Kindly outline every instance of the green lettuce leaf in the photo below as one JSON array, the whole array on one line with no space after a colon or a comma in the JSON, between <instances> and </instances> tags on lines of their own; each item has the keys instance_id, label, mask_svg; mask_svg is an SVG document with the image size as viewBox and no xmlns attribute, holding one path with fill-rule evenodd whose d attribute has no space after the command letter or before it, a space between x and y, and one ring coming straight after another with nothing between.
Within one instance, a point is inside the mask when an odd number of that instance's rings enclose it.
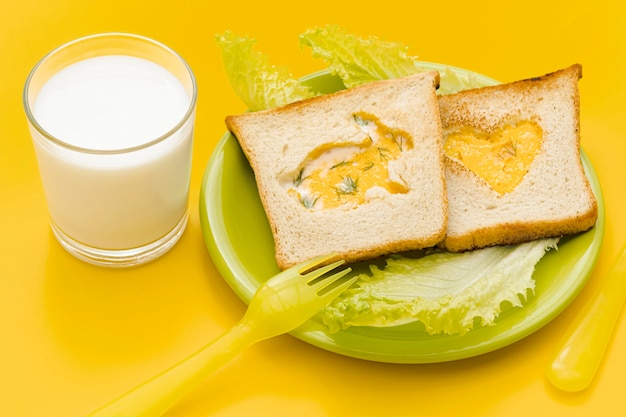
<instances>
[{"instance_id":1,"label":"green lettuce leaf","mask_svg":"<svg viewBox=\"0 0 626 417\"><path fill-rule=\"evenodd\" d=\"M514 306L521 306L526 299L528 292L534 290L534 281L532 277L536 264L549 249L556 248L558 239L544 239L516 245L492 247L464 253L435 252L419 258L393 257L388 259L385 267L381 269L374 265L370 266L371 274L361 274L355 286L349 289L320 312L322 321L334 332L353 326L389 327L416 321L422 322L429 334L463 334L472 329L476 320L484 326L493 325L502 308L503 303L507 302Z\"/></svg>"},{"instance_id":2,"label":"green lettuce leaf","mask_svg":"<svg viewBox=\"0 0 626 417\"><path fill-rule=\"evenodd\" d=\"M342 79L345 86L349 88L372 81L402 77L428 70L428 66L408 54L408 47L398 42L389 42L373 37L365 39L346 33L338 26L316 27L300 35L300 44L307 47L311 47L313 57L322 59L328 63L330 73L338 76ZM484 86L485 84L471 73L459 72L446 67L444 71L440 71L440 86L438 90L438 94L447 94L466 89Z\"/></svg>"},{"instance_id":3,"label":"green lettuce leaf","mask_svg":"<svg viewBox=\"0 0 626 417\"><path fill-rule=\"evenodd\" d=\"M346 33L336 26L312 28L299 36L301 45L312 47L312 56L324 59L329 65L329 72L340 77L347 88L377 80L402 77L430 69L425 65L407 54L408 48L400 43L383 41L374 37L363 39ZM250 111L254 111L278 107L296 101L312 97L319 94L293 77L288 68L271 64L267 56L253 49L257 42L254 38L236 36L230 30L216 36L216 41L221 50L223 61L228 79L237 96L243 101ZM440 74L440 86L437 93L444 94L486 85L471 73L459 72L447 67Z\"/></svg>"},{"instance_id":4,"label":"green lettuce leaf","mask_svg":"<svg viewBox=\"0 0 626 417\"><path fill-rule=\"evenodd\" d=\"M377 80L401 77L416 73L418 69L413 58L409 57L407 53L408 48L400 43L388 42L372 37L364 39L346 33L336 26L328 26L311 29L300 35L300 44L312 48L312 57L321 58L329 64L329 71L333 74L341 77L346 87L350 88L363 83Z\"/></svg>"},{"instance_id":5,"label":"green lettuce leaf","mask_svg":"<svg viewBox=\"0 0 626 417\"><path fill-rule=\"evenodd\" d=\"M292 76L288 68L270 64L267 56L254 50L256 39L236 36L230 30L224 33L216 35L216 41L221 50L224 66L230 83L236 94L246 105L250 111L254 111L276 107L314 96L316 93L302 84Z\"/></svg>"},{"instance_id":6,"label":"green lettuce leaf","mask_svg":"<svg viewBox=\"0 0 626 417\"><path fill-rule=\"evenodd\" d=\"M468 72L462 72L446 67L444 71L440 71L440 88L436 91L440 94L452 94L463 90L482 87L494 84L492 83L488 83L478 79L474 73Z\"/></svg>"}]
</instances>

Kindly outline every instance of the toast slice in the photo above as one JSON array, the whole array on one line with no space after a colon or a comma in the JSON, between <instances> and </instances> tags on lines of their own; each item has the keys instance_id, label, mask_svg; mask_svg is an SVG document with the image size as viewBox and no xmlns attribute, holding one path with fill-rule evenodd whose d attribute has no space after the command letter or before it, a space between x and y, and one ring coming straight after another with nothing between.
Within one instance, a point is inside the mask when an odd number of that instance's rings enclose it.
<instances>
[{"instance_id":1,"label":"toast slice","mask_svg":"<svg viewBox=\"0 0 626 417\"><path fill-rule=\"evenodd\" d=\"M441 123L436 95L439 82L439 72L431 71L402 78L372 82L350 89L297 102L278 108L226 117L226 125L238 140L254 172L259 194L274 237L276 260L279 268L283 269L316 256L334 252L348 262L362 261L391 253L435 246L445 237L447 222L447 199L445 187Z\"/></svg>"},{"instance_id":2,"label":"toast slice","mask_svg":"<svg viewBox=\"0 0 626 417\"><path fill-rule=\"evenodd\" d=\"M446 182L449 202L449 218L447 235L440 246L450 251L458 252L496 245L514 244L546 237L558 237L588 230L595 224L598 213L597 202L583 169L580 156L579 113L579 80L582 76L582 66L577 64L543 76L510 83L464 91L450 95L440 95L439 102L444 138Z\"/></svg>"}]
</instances>

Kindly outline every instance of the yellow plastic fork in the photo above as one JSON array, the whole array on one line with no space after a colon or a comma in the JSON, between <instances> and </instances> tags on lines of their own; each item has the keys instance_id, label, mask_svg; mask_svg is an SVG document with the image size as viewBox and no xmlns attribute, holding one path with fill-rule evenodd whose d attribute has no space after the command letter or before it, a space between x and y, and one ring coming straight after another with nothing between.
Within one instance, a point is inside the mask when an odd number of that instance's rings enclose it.
<instances>
[{"instance_id":1,"label":"yellow plastic fork","mask_svg":"<svg viewBox=\"0 0 626 417\"><path fill-rule=\"evenodd\" d=\"M253 297L243 318L231 329L191 356L152 378L90 414L91 417L155 417L163 415L166 411L204 379L254 343L294 330L306 321L356 281L356 276L339 282L340 278L352 271L349 267L328 276L322 276L344 264L344 260L314 269L330 259L334 255L325 255L292 267L271 278L260 286Z\"/></svg>"}]
</instances>

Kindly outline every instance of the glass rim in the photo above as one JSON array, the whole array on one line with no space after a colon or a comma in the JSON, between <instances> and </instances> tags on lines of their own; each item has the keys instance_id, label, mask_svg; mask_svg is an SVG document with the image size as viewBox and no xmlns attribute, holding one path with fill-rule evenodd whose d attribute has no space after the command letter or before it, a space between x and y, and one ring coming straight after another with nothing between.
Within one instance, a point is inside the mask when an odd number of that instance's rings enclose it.
<instances>
[{"instance_id":1,"label":"glass rim","mask_svg":"<svg viewBox=\"0 0 626 417\"><path fill-rule=\"evenodd\" d=\"M183 127L194 114L197 100L198 89L195 76L190 66L180 54L164 44L151 38L136 34L120 32L106 32L81 37L65 43L53 49L47 53L36 63L27 76L22 97L24 109L29 123L47 140L63 148L77 152L96 155L107 155L124 154L148 148L166 140ZM190 80L192 91L188 108L177 124L161 135L149 141L134 146L112 149L93 149L70 144L48 132L37 120L33 113L29 96L29 92L32 80L39 69L51 58L66 49L83 42L107 37L114 37L132 39L148 43L170 54L182 64Z\"/></svg>"}]
</instances>

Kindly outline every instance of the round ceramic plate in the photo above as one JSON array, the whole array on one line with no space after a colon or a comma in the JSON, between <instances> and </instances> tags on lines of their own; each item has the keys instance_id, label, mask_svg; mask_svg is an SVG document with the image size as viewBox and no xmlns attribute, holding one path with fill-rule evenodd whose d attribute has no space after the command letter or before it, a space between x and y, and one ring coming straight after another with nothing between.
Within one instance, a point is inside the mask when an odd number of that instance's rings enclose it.
<instances>
[{"instance_id":1,"label":"round ceramic plate","mask_svg":"<svg viewBox=\"0 0 626 417\"><path fill-rule=\"evenodd\" d=\"M419 322L388 328L354 327L331 334L319 319L313 318L291 334L296 337L315 346L347 356L375 361L398 363L430 363L462 359L494 351L526 337L553 319L575 298L586 282L596 262L602 241L604 229L604 208L600 184L588 158L583 150L582 162L599 204L599 216L596 226L587 232L563 239L559 242L559 249L548 252L537 265L534 277L536 288L522 307L503 309L494 326L486 327L479 326L464 335L428 335ZM207 248L218 270L234 291L247 304L261 283L280 271L275 263L273 237L258 194L253 173L235 138L227 132L217 146L205 170L200 199L200 218ZM344 87L339 79L322 71L303 80L322 92L333 92ZM486 84L495 84L493 80L477 75ZM427 64L433 68L442 69L438 64ZM451 68L466 74L464 70Z\"/></svg>"}]
</instances>

